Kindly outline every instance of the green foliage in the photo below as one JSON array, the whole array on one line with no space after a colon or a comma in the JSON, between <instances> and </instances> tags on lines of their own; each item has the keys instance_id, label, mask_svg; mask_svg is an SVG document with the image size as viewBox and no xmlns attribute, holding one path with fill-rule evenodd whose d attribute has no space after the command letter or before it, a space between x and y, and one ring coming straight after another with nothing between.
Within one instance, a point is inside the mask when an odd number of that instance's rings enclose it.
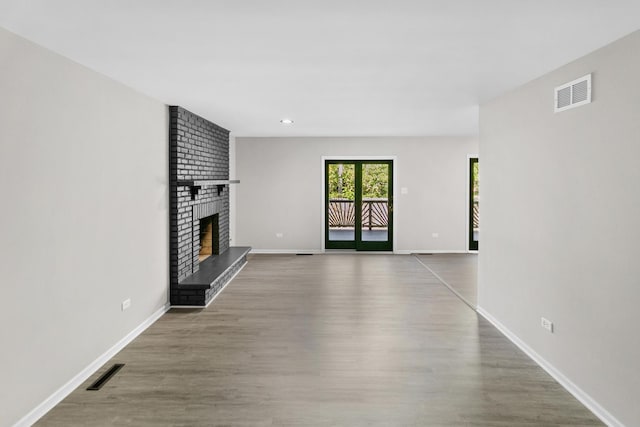
<instances>
[{"instance_id":1,"label":"green foliage","mask_svg":"<svg viewBox=\"0 0 640 427\"><path fill-rule=\"evenodd\" d=\"M364 164L362 174L362 183L363 199L374 198L388 198L389 169L387 164Z\"/></svg>"},{"instance_id":2,"label":"green foliage","mask_svg":"<svg viewBox=\"0 0 640 427\"><path fill-rule=\"evenodd\" d=\"M355 166L347 164L346 165L338 164L329 164L329 199L338 199L355 200Z\"/></svg>"},{"instance_id":3,"label":"green foliage","mask_svg":"<svg viewBox=\"0 0 640 427\"><path fill-rule=\"evenodd\" d=\"M336 164L329 164L329 199L338 199L355 200L355 167L351 164L340 165ZM388 188L389 172L387 164L364 164L362 172L362 195L363 199L376 198L388 199Z\"/></svg>"},{"instance_id":4,"label":"green foliage","mask_svg":"<svg viewBox=\"0 0 640 427\"><path fill-rule=\"evenodd\" d=\"M479 162L474 162L473 165L472 175L473 183L473 196L476 197L479 195L479 173L478 168Z\"/></svg>"}]
</instances>

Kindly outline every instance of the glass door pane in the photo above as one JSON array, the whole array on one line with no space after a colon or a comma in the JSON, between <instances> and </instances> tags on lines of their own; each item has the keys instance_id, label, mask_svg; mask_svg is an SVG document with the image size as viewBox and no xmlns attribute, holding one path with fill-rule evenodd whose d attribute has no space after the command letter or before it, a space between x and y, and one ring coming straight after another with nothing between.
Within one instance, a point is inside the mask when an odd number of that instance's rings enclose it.
<instances>
[{"instance_id":1,"label":"glass door pane","mask_svg":"<svg viewBox=\"0 0 640 427\"><path fill-rule=\"evenodd\" d=\"M327 179L327 192L328 196L327 205L327 212L328 248L355 248L355 229L356 225L355 204L355 164L351 163L327 163L326 167ZM333 246L331 242L337 242ZM340 242L351 242L348 244Z\"/></svg>"},{"instance_id":2,"label":"glass door pane","mask_svg":"<svg viewBox=\"0 0 640 427\"><path fill-rule=\"evenodd\" d=\"M363 242L372 241L380 242L389 240L389 164L379 164L363 163L361 175L362 183L360 190L361 194L361 239Z\"/></svg>"}]
</instances>

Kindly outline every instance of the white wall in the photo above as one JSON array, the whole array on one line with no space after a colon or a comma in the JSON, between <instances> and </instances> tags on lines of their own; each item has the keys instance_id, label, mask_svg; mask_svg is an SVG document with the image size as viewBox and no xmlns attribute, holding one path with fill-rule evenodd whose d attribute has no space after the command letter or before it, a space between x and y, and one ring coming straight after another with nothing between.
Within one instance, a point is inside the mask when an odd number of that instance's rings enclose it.
<instances>
[{"instance_id":1,"label":"white wall","mask_svg":"<svg viewBox=\"0 0 640 427\"><path fill-rule=\"evenodd\" d=\"M10 33L0 28L0 180L2 187L0 218L0 251L2 287L2 308L0 314L0 426L14 424L167 303L168 296L168 112L164 105ZM120 303L128 297L133 302L130 309L122 313Z\"/></svg>"},{"instance_id":2,"label":"white wall","mask_svg":"<svg viewBox=\"0 0 640 427\"><path fill-rule=\"evenodd\" d=\"M538 79L481 107L482 248L479 258L479 306L519 338L572 382L605 411L628 426L640 426L640 309L640 248L640 83L640 31ZM553 88L591 72L593 76L593 103L557 114L553 113ZM540 327L541 315L553 321L557 330L552 335Z\"/></svg>"},{"instance_id":3,"label":"white wall","mask_svg":"<svg viewBox=\"0 0 640 427\"><path fill-rule=\"evenodd\" d=\"M396 252L465 251L467 243L466 227L467 215L467 154L477 154L477 139L470 137L371 138L238 138L236 140L236 171L241 182L237 187L237 225L236 229L237 245L248 245L258 250L320 251L323 245L322 225L323 189L322 156L398 156L394 166L396 178L394 213L396 217ZM400 195L400 187L407 187L408 194ZM276 233L283 233L283 238L276 238ZM439 233L439 238L433 238L431 233Z\"/></svg>"}]
</instances>

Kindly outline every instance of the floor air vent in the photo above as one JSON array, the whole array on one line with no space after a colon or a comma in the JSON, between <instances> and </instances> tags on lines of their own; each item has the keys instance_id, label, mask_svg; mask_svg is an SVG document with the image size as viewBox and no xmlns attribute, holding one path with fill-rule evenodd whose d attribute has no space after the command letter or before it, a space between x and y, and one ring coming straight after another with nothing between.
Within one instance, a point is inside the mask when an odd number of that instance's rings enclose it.
<instances>
[{"instance_id":1,"label":"floor air vent","mask_svg":"<svg viewBox=\"0 0 640 427\"><path fill-rule=\"evenodd\" d=\"M591 80L591 74L589 74L580 78L555 88L554 107L554 111L558 112L577 107L591 102L592 85Z\"/></svg>"},{"instance_id":2,"label":"floor air vent","mask_svg":"<svg viewBox=\"0 0 640 427\"><path fill-rule=\"evenodd\" d=\"M107 382L125 365L123 364L114 364L110 369L101 376L93 383L85 390L100 390L104 385Z\"/></svg>"}]
</instances>

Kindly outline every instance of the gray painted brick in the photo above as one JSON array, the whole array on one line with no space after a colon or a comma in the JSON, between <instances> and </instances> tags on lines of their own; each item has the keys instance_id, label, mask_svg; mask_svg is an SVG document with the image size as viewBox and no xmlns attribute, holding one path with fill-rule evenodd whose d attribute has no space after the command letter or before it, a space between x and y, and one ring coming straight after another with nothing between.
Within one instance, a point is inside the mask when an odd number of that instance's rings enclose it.
<instances>
[{"instance_id":1,"label":"gray painted brick","mask_svg":"<svg viewBox=\"0 0 640 427\"><path fill-rule=\"evenodd\" d=\"M216 188L202 188L194 201L191 200L191 193L189 187L172 184L170 206L170 252L171 304L194 304L196 295L183 294L184 290L177 289L178 282L198 271L199 233L199 218L193 218L193 207L205 205L213 207L213 213L219 213L219 243L220 253L229 248L229 196L226 188L219 196ZM201 179L206 180L229 179L229 131L180 107L172 106L170 110L170 157L169 161L170 183L174 183L180 180ZM216 285L206 294L197 295L197 305L201 305L210 300L221 287ZM228 280L228 276L220 279Z\"/></svg>"}]
</instances>

